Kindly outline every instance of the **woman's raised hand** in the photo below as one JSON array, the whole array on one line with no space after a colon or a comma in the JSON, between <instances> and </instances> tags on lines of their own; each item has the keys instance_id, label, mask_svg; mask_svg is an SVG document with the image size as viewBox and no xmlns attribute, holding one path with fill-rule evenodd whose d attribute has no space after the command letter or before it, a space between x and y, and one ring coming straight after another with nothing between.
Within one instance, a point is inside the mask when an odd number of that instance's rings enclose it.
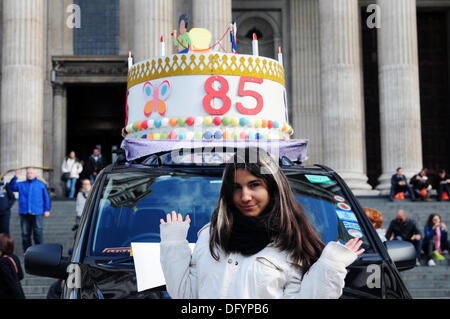
<instances>
[{"instance_id":1,"label":"woman's raised hand","mask_svg":"<svg viewBox=\"0 0 450 319\"><path fill-rule=\"evenodd\" d=\"M358 256L362 254L365 250L363 249L359 249L362 244L362 242L359 237L355 237L347 242L345 245L345 246L353 251Z\"/></svg>"},{"instance_id":2,"label":"woman's raised hand","mask_svg":"<svg viewBox=\"0 0 450 319\"><path fill-rule=\"evenodd\" d=\"M181 214L178 214L174 211L173 210L171 214L168 213L167 216L167 223L182 222L183 222L183 218ZM187 222L189 224L191 220L190 219L189 215L186 215L185 222ZM165 224L166 222L163 220L165 219L160 219L161 224Z\"/></svg>"}]
</instances>

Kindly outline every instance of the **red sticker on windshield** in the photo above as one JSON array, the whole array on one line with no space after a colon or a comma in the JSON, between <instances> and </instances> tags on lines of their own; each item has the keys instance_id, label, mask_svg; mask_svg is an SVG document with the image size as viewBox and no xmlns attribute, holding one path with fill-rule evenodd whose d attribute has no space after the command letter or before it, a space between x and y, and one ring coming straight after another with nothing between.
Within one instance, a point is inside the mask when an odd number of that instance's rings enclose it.
<instances>
[{"instance_id":1,"label":"red sticker on windshield","mask_svg":"<svg viewBox=\"0 0 450 319\"><path fill-rule=\"evenodd\" d=\"M344 202L346 201L344 197L338 195L334 195L333 198L335 201L340 202Z\"/></svg>"},{"instance_id":2,"label":"red sticker on windshield","mask_svg":"<svg viewBox=\"0 0 450 319\"><path fill-rule=\"evenodd\" d=\"M343 210L350 211L351 209L351 208L348 204L340 202L340 203L337 204L337 207Z\"/></svg>"}]
</instances>

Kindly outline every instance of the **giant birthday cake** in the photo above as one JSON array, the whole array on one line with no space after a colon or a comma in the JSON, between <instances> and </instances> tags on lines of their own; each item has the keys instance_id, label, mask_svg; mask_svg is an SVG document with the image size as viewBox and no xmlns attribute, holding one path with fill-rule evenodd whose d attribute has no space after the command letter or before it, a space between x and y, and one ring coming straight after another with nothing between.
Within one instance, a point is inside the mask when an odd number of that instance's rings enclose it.
<instances>
[{"instance_id":1,"label":"giant birthday cake","mask_svg":"<svg viewBox=\"0 0 450 319\"><path fill-rule=\"evenodd\" d=\"M288 122L284 67L279 61L266 57L233 53L207 52L200 53L193 51L183 54L164 55L135 63L129 66L126 100L126 124L122 131L123 138L132 138L162 140L255 140L264 139L271 140L288 139L294 132Z\"/></svg>"}]
</instances>

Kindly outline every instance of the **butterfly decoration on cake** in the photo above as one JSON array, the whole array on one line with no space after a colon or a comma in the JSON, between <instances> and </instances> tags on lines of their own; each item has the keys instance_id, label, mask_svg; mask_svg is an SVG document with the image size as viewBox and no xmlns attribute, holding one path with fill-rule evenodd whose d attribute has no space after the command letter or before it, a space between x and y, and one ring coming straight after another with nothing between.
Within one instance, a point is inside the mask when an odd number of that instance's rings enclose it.
<instances>
[{"instance_id":1,"label":"butterfly decoration on cake","mask_svg":"<svg viewBox=\"0 0 450 319\"><path fill-rule=\"evenodd\" d=\"M144 113L147 118L154 112L158 112L161 116L164 116L167 110L167 106L165 101L170 94L171 87L170 82L166 80L156 86L150 82L146 82L143 87L143 93L146 101L144 109Z\"/></svg>"}]
</instances>

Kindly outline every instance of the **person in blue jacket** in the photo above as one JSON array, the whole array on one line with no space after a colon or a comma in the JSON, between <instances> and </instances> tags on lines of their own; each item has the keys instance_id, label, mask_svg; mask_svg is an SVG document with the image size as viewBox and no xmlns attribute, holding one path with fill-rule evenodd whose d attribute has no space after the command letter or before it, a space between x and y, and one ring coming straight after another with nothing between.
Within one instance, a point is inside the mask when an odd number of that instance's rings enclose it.
<instances>
[{"instance_id":1,"label":"person in blue jacket","mask_svg":"<svg viewBox=\"0 0 450 319\"><path fill-rule=\"evenodd\" d=\"M22 236L23 252L32 245L31 237L33 233L34 244L43 244L44 240L43 229L43 216L48 217L50 214L50 199L45 184L37 179L35 170L32 168L27 168L27 180L22 182L16 182L22 171L17 170L15 175L10 182L10 190L19 193L18 210L20 218Z\"/></svg>"}]
</instances>

